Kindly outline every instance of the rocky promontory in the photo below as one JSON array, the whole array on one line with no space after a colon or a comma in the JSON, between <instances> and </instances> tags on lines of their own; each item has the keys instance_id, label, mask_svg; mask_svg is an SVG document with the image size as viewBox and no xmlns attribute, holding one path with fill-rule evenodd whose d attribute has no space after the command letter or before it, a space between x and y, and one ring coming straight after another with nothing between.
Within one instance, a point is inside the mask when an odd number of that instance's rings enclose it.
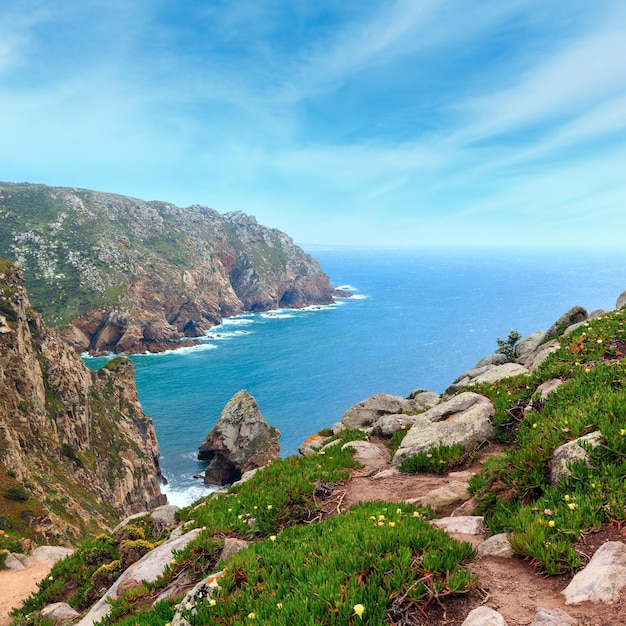
<instances>
[{"instance_id":1,"label":"rocky promontory","mask_svg":"<svg viewBox=\"0 0 626 626\"><path fill-rule=\"evenodd\" d=\"M137 397L132 362L124 357L118 357L96 372L86 367L76 352L46 326L41 317L30 305L20 269L5 260L0 260L0 442L1 528L21 529L22 534L40 540L71 542L113 526L124 516L155 507L166 502L160 490L159 448L152 422L143 412Z\"/></svg>"},{"instance_id":2,"label":"rocky promontory","mask_svg":"<svg viewBox=\"0 0 626 626\"><path fill-rule=\"evenodd\" d=\"M181 346L184 338L199 337L225 317L244 313L331 303L335 292L315 259L294 244L291 238L282 232L258 224L255 218L238 211L224 214L200 205L183 208L170 204L81 189L0 182L0 256L8 257L24 270L32 303L50 326L58 330L77 351L129 353L156 352Z\"/></svg>"},{"instance_id":3,"label":"rocky promontory","mask_svg":"<svg viewBox=\"0 0 626 626\"><path fill-rule=\"evenodd\" d=\"M280 432L267 424L254 398L246 390L241 390L231 398L224 408L216 424L199 448L198 459L210 461L205 473L204 482L213 485L226 485L239 480L244 473L261 467L278 457Z\"/></svg>"}]
</instances>

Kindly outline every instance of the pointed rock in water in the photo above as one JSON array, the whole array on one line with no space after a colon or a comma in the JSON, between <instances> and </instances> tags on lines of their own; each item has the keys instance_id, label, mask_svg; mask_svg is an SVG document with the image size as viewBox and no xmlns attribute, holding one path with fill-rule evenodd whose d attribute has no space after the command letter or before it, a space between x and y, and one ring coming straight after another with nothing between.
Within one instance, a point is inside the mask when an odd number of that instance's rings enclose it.
<instances>
[{"instance_id":1,"label":"pointed rock in water","mask_svg":"<svg viewBox=\"0 0 626 626\"><path fill-rule=\"evenodd\" d=\"M244 472L266 465L270 461L278 457L280 432L266 423L254 398L246 390L241 390L231 398L223 410L218 421L199 448L198 459L211 461L205 472L204 482L213 485L225 485L239 480Z\"/></svg>"}]
</instances>

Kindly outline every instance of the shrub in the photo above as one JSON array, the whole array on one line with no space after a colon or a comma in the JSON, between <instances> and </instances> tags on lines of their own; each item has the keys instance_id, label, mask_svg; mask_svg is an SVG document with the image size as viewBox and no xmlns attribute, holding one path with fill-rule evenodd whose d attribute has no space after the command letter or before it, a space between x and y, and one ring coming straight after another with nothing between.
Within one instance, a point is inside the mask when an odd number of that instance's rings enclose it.
<instances>
[{"instance_id":1,"label":"shrub","mask_svg":"<svg viewBox=\"0 0 626 626\"><path fill-rule=\"evenodd\" d=\"M498 336L496 340L498 347L495 352L498 354L503 354L509 361L513 361L515 358L515 345L521 338L521 334L516 330L512 329L505 341Z\"/></svg>"},{"instance_id":2,"label":"shrub","mask_svg":"<svg viewBox=\"0 0 626 626\"><path fill-rule=\"evenodd\" d=\"M24 502L28 500L29 496L23 487L18 486L14 486L9 488L5 491L5 496L7 499L19 502Z\"/></svg>"}]
</instances>

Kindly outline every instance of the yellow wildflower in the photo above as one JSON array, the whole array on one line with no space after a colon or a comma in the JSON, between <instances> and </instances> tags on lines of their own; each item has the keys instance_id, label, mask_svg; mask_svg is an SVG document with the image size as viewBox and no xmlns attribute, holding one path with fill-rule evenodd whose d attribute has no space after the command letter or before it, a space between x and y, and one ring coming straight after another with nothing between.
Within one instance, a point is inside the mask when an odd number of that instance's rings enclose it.
<instances>
[{"instance_id":1,"label":"yellow wildflower","mask_svg":"<svg viewBox=\"0 0 626 626\"><path fill-rule=\"evenodd\" d=\"M248 614L248 619L253 620L256 618L256 614L253 612L252 612Z\"/></svg>"},{"instance_id":2,"label":"yellow wildflower","mask_svg":"<svg viewBox=\"0 0 626 626\"><path fill-rule=\"evenodd\" d=\"M357 616L362 617L363 613L365 612L365 608L364 605L360 604L356 604L353 608L354 612Z\"/></svg>"},{"instance_id":3,"label":"yellow wildflower","mask_svg":"<svg viewBox=\"0 0 626 626\"><path fill-rule=\"evenodd\" d=\"M212 598L209 602L210 607L211 606L215 606L216 604L216 600Z\"/></svg>"},{"instance_id":4,"label":"yellow wildflower","mask_svg":"<svg viewBox=\"0 0 626 626\"><path fill-rule=\"evenodd\" d=\"M555 521L553 520L549 520L548 522L548 526L553 527L555 526Z\"/></svg>"},{"instance_id":5,"label":"yellow wildflower","mask_svg":"<svg viewBox=\"0 0 626 626\"><path fill-rule=\"evenodd\" d=\"M275 542L277 538L276 535L272 535L269 537L270 541Z\"/></svg>"}]
</instances>

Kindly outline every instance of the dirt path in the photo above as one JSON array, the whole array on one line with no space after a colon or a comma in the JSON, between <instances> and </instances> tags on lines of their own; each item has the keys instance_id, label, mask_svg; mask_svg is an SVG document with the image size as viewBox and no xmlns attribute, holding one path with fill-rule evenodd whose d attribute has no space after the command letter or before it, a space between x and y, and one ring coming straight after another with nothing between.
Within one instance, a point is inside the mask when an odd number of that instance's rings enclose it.
<instances>
[{"instance_id":1,"label":"dirt path","mask_svg":"<svg viewBox=\"0 0 626 626\"><path fill-rule=\"evenodd\" d=\"M9 616L9 612L14 608L18 606L33 592L37 590L37 584L47 576L50 571L50 566L31 557L30 558L32 566L22 571L6 570L0 570L0 626L6 626L10 623Z\"/></svg>"},{"instance_id":2,"label":"dirt path","mask_svg":"<svg viewBox=\"0 0 626 626\"><path fill-rule=\"evenodd\" d=\"M487 557L473 562L470 569L479 576L480 591L445 604L448 608L447 614L442 611L436 611L422 624L430 626L459 626L472 609L482 604L500 612L509 626L527 626L533 622L538 608L560 609L579 621L580 626L626 626L626 602L622 601L612 605L597 603L587 603L577 606L566 606L561 592L571 580L572 575L552 577L541 576L528 563L516 558L501 558ZM353 472L350 480L333 492L333 497L327 502L328 512L343 512L359 501L378 500L390 502L414 502L431 491L451 482L451 477L426 474L408 475L385 471L394 469L391 465L375 462ZM615 527L608 527L583 539L577 547L587 561L605 541L626 541L626 529L619 530ZM468 474L475 474L480 470L481 462L468 469ZM458 536L460 540L470 540L476 545L482 538ZM385 472L385 478L374 478L381 470ZM383 449L383 442L372 441ZM458 514L465 515L472 513L463 511ZM497 449L488 454L500 453Z\"/></svg>"}]
</instances>

